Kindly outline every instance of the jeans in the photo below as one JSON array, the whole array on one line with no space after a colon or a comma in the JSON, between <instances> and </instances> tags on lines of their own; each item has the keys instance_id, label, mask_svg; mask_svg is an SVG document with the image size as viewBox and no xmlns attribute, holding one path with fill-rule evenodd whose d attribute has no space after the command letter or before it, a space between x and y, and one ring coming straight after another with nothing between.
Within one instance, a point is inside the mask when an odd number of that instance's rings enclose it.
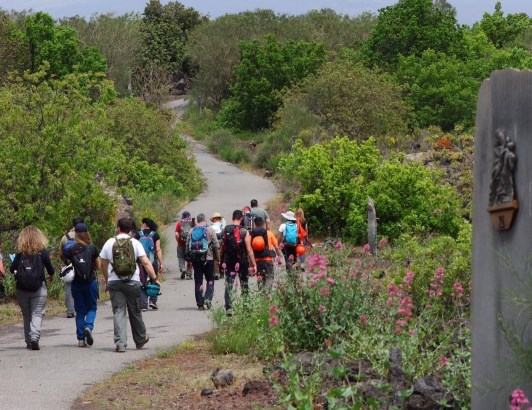
<instances>
[{"instance_id":1,"label":"jeans","mask_svg":"<svg viewBox=\"0 0 532 410\"><path fill-rule=\"evenodd\" d=\"M72 284L72 282L67 282L69 283L64 283L65 299L65 306L67 310L67 315L69 316L73 316L75 312L74 300L72 294L71 288Z\"/></svg>"},{"instance_id":2,"label":"jeans","mask_svg":"<svg viewBox=\"0 0 532 410\"><path fill-rule=\"evenodd\" d=\"M108 286L110 294L113 312L114 334L114 341L117 347L127 347L127 328L126 307L128 314L133 338L136 345L141 345L145 343L146 333L145 325L142 318L141 307L141 283L133 280L127 282L119 281L109 281Z\"/></svg>"},{"instance_id":3,"label":"jeans","mask_svg":"<svg viewBox=\"0 0 532 410\"><path fill-rule=\"evenodd\" d=\"M43 281L41 288L33 292L18 290L16 292L17 301L21 309L23 317L25 341L28 346L33 339L39 341L40 337L42 320L45 313L45 306L47 298L47 290L45 282Z\"/></svg>"},{"instance_id":4,"label":"jeans","mask_svg":"<svg viewBox=\"0 0 532 410\"><path fill-rule=\"evenodd\" d=\"M226 265L225 274L225 291L224 295L225 309L227 310L231 309L231 295L233 291L234 281L236 276L238 275L240 282L243 295L247 294L249 287L249 271L248 273L249 263L246 257L245 259L237 263L240 263L237 271L236 266L237 261L225 261Z\"/></svg>"},{"instance_id":5,"label":"jeans","mask_svg":"<svg viewBox=\"0 0 532 410\"><path fill-rule=\"evenodd\" d=\"M92 332L94 328L94 324L97 308L97 302L99 295L98 283L95 278L91 283L78 283L75 279L72 283L72 293L76 314L76 334L78 340L85 340L85 328L89 328Z\"/></svg>"},{"instance_id":6,"label":"jeans","mask_svg":"<svg viewBox=\"0 0 532 410\"><path fill-rule=\"evenodd\" d=\"M194 271L195 296L196 302L198 307L203 307L205 300L213 301L212 300L214 293L214 260L198 260L192 262ZM204 276L207 282L205 293L205 295L202 294L201 288L203 284L203 280Z\"/></svg>"}]
</instances>

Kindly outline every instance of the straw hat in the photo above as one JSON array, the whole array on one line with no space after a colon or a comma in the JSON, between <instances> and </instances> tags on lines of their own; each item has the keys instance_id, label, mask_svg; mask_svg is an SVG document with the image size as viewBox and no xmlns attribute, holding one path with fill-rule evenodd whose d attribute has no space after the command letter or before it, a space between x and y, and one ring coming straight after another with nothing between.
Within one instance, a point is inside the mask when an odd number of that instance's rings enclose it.
<instances>
[{"instance_id":1,"label":"straw hat","mask_svg":"<svg viewBox=\"0 0 532 410\"><path fill-rule=\"evenodd\" d=\"M286 219L292 221L296 221L296 219L295 215L293 211L288 211L285 213L281 213L282 216Z\"/></svg>"},{"instance_id":2,"label":"straw hat","mask_svg":"<svg viewBox=\"0 0 532 410\"><path fill-rule=\"evenodd\" d=\"M211 218L211 221L212 223L214 219L217 218L223 219L223 217L219 212L215 212Z\"/></svg>"}]
</instances>

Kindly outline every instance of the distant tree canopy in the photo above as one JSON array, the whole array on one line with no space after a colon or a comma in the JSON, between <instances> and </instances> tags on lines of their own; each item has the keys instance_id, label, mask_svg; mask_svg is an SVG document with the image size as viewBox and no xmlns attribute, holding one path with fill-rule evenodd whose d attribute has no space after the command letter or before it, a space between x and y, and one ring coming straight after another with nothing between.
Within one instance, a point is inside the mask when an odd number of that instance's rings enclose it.
<instances>
[{"instance_id":1,"label":"distant tree canopy","mask_svg":"<svg viewBox=\"0 0 532 410\"><path fill-rule=\"evenodd\" d=\"M478 23L475 26L480 28L487 36L490 41L498 48L501 48L519 39L532 29L532 18L528 17L525 13L511 14L504 16L502 8L501 2L496 2L494 14L484 13L482 20Z\"/></svg>"}]
</instances>

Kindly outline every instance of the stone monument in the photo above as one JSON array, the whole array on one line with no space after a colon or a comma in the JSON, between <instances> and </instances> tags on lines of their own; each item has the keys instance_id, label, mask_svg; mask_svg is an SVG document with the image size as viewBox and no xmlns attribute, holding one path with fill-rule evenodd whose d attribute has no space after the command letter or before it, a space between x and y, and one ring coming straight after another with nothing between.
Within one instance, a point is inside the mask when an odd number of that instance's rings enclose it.
<instances>
[{"instance_id":1,"label":"stone monument","mask_svg":"<svg viewBox=\"0 0 532 410\"><path fill-rule=\"evenodd\" d=\"M372 198L368 196L367 212L368 218L368 243L370 246L370 253L374 256L376 253L376 248L377 226L377 220L375 207L374 202Z\"/></svg>"},{"instance_id":2,"label":"stone monument","mask_svg":"<svg viewBox=\"0 0 532 410\"><path fill-rule=\"evenodd\" d=\"M532 178L532 71L521 71L507 69L493 72L490 78L484 81L480 90L477 108L475 150L473 207L472 354L472 409L509 409L509 397L514 389L521 388L532 399L532 302L527 310L521 302L532 301ZM528 348L528 360L523 360L523 356Z\"/></svg>"}]
</instances>

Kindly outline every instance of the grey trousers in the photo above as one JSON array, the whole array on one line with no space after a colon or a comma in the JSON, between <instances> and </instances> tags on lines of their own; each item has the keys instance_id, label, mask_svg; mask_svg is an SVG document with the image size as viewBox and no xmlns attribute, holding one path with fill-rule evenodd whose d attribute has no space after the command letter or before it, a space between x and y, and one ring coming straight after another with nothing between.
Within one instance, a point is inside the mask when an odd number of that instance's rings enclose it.
<instances>
[{"instance_id":1,"label":"grey trousers","mask_svg":"<svg viewBox=\"0 0 532 410\"><path fill-rule=\"evenodd\" d=\"M75 314L74 301L72 294L71 288L72 284L71 282L67 282L69 283L64 283L65 299L65 304L67 311L67 315L73 315Z\"/></svg>"},{"instance_id":2,"label":"grey trousers","mask_svg":"<svg viewBox=\"0 0 532 410\"><path fill-rule=\"evenodd\" d=\"M127 327L126 308L129 318L133 339L136 345L144 345L146 336L146 329L142 318L141 305L141 283L137 281L124 282L120 281L110 281L108 284L113 312L114 334L114 341L117 347L127 347Z\"/></svg>"},{"instance_id":3,"label":"grey trousers","mask_svg":"<svg viewBox=\"0 0 532 410\"><path fill-rule=\"evenodd\" d=\"M32 339L39 341L40 337L42 320L45 313L45 306L47 298L47 290L45 282L43 282L41 287L37 291L31 292L21 290L17 290L16 294L17 300L22 312L24 325L25 344L30 344Z\"/></svg>"}]
</instances>

